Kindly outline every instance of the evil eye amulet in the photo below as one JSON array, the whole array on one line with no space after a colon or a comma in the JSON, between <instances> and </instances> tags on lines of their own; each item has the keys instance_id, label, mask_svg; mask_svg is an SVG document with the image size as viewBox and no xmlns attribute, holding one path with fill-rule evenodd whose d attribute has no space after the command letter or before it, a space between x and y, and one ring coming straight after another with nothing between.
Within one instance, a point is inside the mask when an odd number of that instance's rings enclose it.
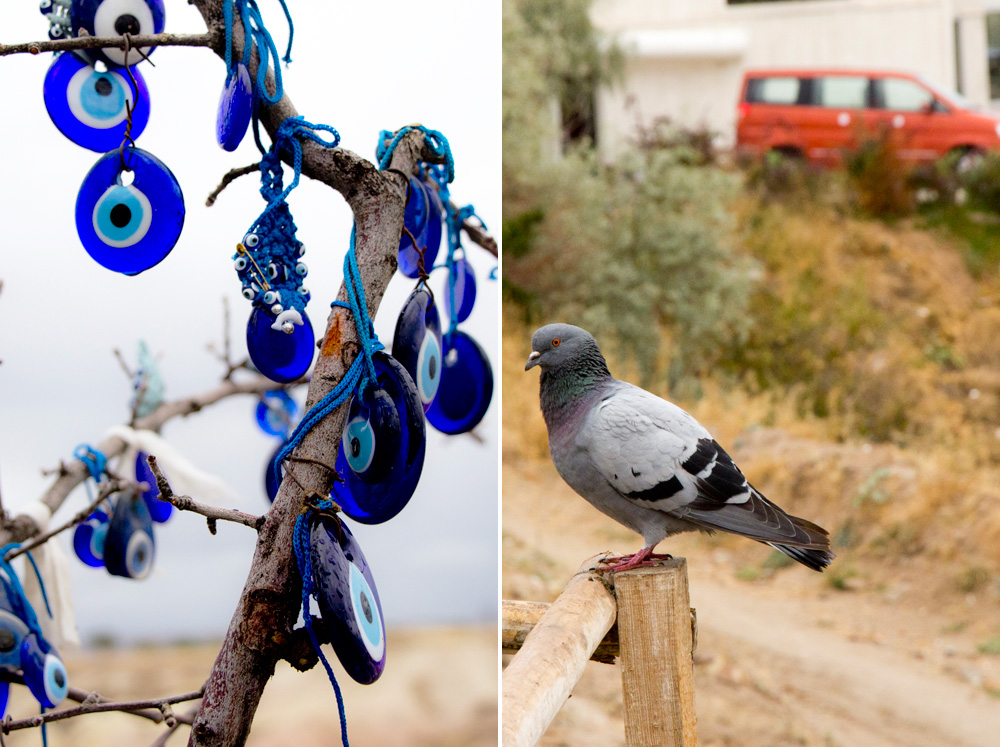
<instances>
[{"instance_id":1,"label":"evil eye amulet","mask_svg":"<svg viewBox=\"0 0 1000 747\"><path fill-rule=\"evenodd\" d=\"M442 433L451 435L469 431L481 421L490 405L493 389L493 374L489 359L476 341L460 330L444 337L443 363L440 389L426 415L428 422Z\"/></svg>"},{"instance_id":2,"label":"evil eye amulet","mask_svg":"<svg viewBox=\"0 0 1000 747\"><path fill-rule=\"evenodd\" d=\"M45 75L43 94L46 109L53 122L63 135L78 145L102 153L118 148L122 142L126 128L127 104L131 104L133 109L131 134L134 139L141 134L149 120L150 108L148 89L138 69L133 69L138 96L134 99L133 90L124 70L112 68L106 72L99 72L72 53L64 53L57 56Z\"/></svg>"},{"instance_id":3,"label":"evil eye amulet","mask_svg":"<svg viewBox=\"0 0 1000 747\"><path fill-rule=\"evenodd\" d=\"M82 562L91 567L103 567L105 545L110 521L110 517L103 509L98 508L83 522L77 525L74 531L73 540L74 552Z\"/></svg>"},{"instance_id":4,"label":"evil eye amulet","mask_svg":"<svg viewBox=\"0 0 1000 747\"><path fill-rule=\"evenodd\" d=\"M124 160L130 172L123 168L118 149L104 155L85 177L77 197L76 208L77 231L84 248L93 259L106 268L127 275L135 275L156 265L168 255L178 240L184 223L185 211L182 193L176 178L162 162L147 152L137 148L124 150ZM126 185L122 176L129 172L133 181Z\"/></svg>"},{"instance_id":5,"label":"evil eye amulet","mask_svg":"<svg viewBox=\"0 0 1000 747\"><path fill-rule=\"evenodd\" d=\"M392 357L380 351L372 356L377 375L377 383L352 400L335 467L344 482L335 482L331 496L345 514L356 521L368 524L382 523L398 514L410 500L419 480L425 456L425 430L423 410L413 382L406 370Z\"/></svg>"},{"instance_id":6,"label":"evil eye amulet","mask_svg":"<svg viewBox=\"0 0 1000 747\"><path fill-rule=\"evenodd\" d=\"M152 521L145 501L137 495L121 494L117 499L108 530L105 546L104 558L107 569L111 574L136 579L145 578L152 569L155 553L155 544L153 536Z\"/></svg>"},{"instance_id":7,"label":"evil eye amulet","mask_svg":"<svg viewBox=\"0 0 1000 747\"><path fill-rule=\"evenodd\" d=\"M253 104L252 82L246 66L240 61L227 80L220 98L216 124L217 143L226 151L235 151L246 133L251 119Z\"/></svg>"},{"instance_id":8,"label":"evil eye amulet","mask_svg":"<svg viewBox=\"0 0 1000 747\"><path fill-rule=\"evenodd\" d=\"M246 337L248 352L253 364L260 373L276 382L288 383L296 380L306 373L312 362L315 345L315 338L311 323L306 313L301 311L302 324L293 324L291 334L272 327L277 318L267 310L255 305L248 322Z\"/></svg>"},{"instance_id":9,"label":"evil eye amulet","mask_svg":"<svg viewBox=\"0 0 1000 747\"><path fill-rule=\"evenodd\" d=\"M422 244L425 248L424 253L424 260L425 268L429 271L432 266L440 248L443 230L444 209L436 187L429 182L424 184L428 199L429 216L427 224L424 230Z\"/></svg>"},{"instance_id":10,"label":"evil eye amulet","mask_svg":"<svg viewBox=\"0 0 1000 747\"><path fill-rule=\"evenodd\" d=\"M440 319L433 296L425 286L420 285L410 295L404 305L398 318L392 344L392 355L408 372L415 383L419 399L425 412L429 409L439 386L442 366L441 353L441 332Z\"/></svg>"},{"instance_id":11,"label":"evil eye amulet","mask_svg":"<svg viewBox=\"0 0 1000 747\"><path fill-rule=\"evenodd\" d=\"M398 253L398 266L401 272L408 277L418 277L420 256L419 249L413 242L410 235L417 239L418 245L423 246L421 241L425 234L430 212L428 196L424 186L420 180L412 175L409 180L409 186L404 215L404 230L401 235ZM424 265L426 270L430 270L433 259L425 255Z\"/></svg>"},{"instance_id":12,"label":"evil eye amulet","mask_svg":"<svg viewBox=\"0 0 1000 747\"><path fill-rule=\"evenodd\" d=\"M68 677L65 666L57 652L46 640L42 639L35 633L28 633L22 642L20 648L20 658L24 682L43 709L54 708L64 701L68 693Z\"/></svg>"},{"instance_id":13,"label":"evil eye amulet","mask_svg":"<svg viewBox=\"0 0 1000 747\"><path fill-rule=\"evenodd\" d=\"M266 434L283 438L289 433L293 419L297 411L297 405L286 391L281 389L265 392L258 403L255 413L256 420L262 431Z\"/></svg>"},{"instance_id":14,"label":"evil eye amulet","mask_svg":"<svg viewBox=\"0 0 1000 747\"><path fill-rule=\"evenodd\" d=\"M164 523L171 517L173 510L173 505L166 501L160 500L160 494L155 477L147 462L148 455L140 451L136 455L135 466L136 482L143 482L149 485L149 489L143 492L142 496L153 522Z\"/></svg>"},{"instance_id":15,"label":"evil eye amulet","mask_svg":"<svg viewBox=\"0 0 1000 747\"><path fill-rule=\"evenodd\" d=\"M458 323L465 321L470 315L474 305L476 296L476 281L471 264L463 257L455 261L453 271L454 283L446 285L444 295L446 309L450 319L452 307L456 310L456 319Z\"/></svg>"},{"instance_id":16,"label":"evil eye amulet","mask_svg":"<svg viewBox=\"0 0 1000 747\"><path fill-rule=\"evenodd\" d=\"M277 462L277 458L285 444L281 444L274 452L268 461L265 473L265 491L270 502L273 503L277 495L280 485L279 475L283 480L284 471Z\"/></svg>"},{"instance_id":17,"label":"evil eye amulet","mask_svg":"<svg viewBox=\"0 0 1000 747\"><path fill-rule=\"evenodd\" d=\"M79 29L85 29L90 36L105 37L123 36L127 33L133 36L162 33L165 21L165 8L162 0L73 0L70 12L71 27L74 35L80 36ZM97 50L86 50L88 54L114 65L122 66L126 64L124 50L117 48L106 48ZM129 62L132 66L142 59L138 49L129 52ZM142 54L149 56L153 48L141 48Z\"/></svg>"},{"instance_id":18,"label":"evil eye amulet","mask_svg":"<svg viewBox=\"0 0 1000 747\"><path fill-rule=\"evenodd\" d=\"M342 523L327 517L319 517L310 522L310 560L321 619L316 622L324 628L342 665L358 683L372 684L384 670L386 656L385 629L380 602L373 577L359 545L347 527Z\"/></svg>"}]
</instances>

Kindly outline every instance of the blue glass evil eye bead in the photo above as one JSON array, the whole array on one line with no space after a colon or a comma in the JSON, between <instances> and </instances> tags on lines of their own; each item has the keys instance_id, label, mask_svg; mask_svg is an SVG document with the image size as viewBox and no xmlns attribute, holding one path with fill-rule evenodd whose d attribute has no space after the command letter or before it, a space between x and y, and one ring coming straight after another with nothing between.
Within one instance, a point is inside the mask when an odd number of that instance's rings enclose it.
<instances>
[{"instance_id":1,"label":"blue glass evil eye bead","mask_svg":"<svg viewBox=\"0 0 1000 747\"><path fill-rule=\"evenodd\" d=\"M110 518L107 512L100 508L92 512L89 517L75 528L73 538L73 547L78 558L87 565L91 567L104 567L104 551Z\"/></svg>"},{"instance_id":2,"label":"blue glass evil eye bead","mask_svg":"<svg viewBox=\"0 0 1000 747\"><path fill-rule=\"evenodd\" d=\"M445 307L450 318L452 306L457 310L456 322L460 323L466 320L470 315L474 305L476 296L476 281L471 265L466 258L462 257L455 261L454 270L454 284L453 289L447 285L445 289ZM452 291L454 295L454 304L452 304Z\"/></svg>"},{"instance_id":3,"label":"blue glass evil eye bead","mask_svg":"<svg viewBox=\"0 0 1000 747\"><path fill-rule=\"evenodd\" d=\"M152 520L158 523L164 523L171 517L173 510L173 505L158 498L160 494L155 477L147 462L148 455L141 451L137 453L135 464L136 482L144 482L150 486L142 495Z\"/></svg>"},{"instance_id":4,"label":"blue glass evil eye bead","mask_svg":"<svg viewBox=\"0 0 1000 747\"><path fill-rule=\"evenodd\" d=\"M380 602L372 574L360 547L347 527L333 518L318 517L310 523L310 558L320 616L316 623L323 628L345 670L359 683L372 684L384 670L386 656L385 631Z\"/></svg>"},{"instance_id":5,"label":"blue glass evil eye bead","mask_svg":"<svg viewBox=\"0 0 1000 747\"><path fill-rule=\"evenodd\" d=\"M133 69L138 94L134 101L133 90L124 70L111 69L106 72L99 72L72 53L64 53L57 56L45 75L43 91L44 102L50 118L63 135L78 145L102 153L117 149L123 140L126 127L127 103L132 103L133 109L131 136L136 139L148 123L150 109L148 89L138 69Z\"/></svg>"},{"instance_id":6,"label":"blue glass evil eye bead","mask_svg":"<svg viewBox=\"0 0 1000 747\"><path fill-rule=\"evenodd\" d=\"M382 523L398 514L409 501L419 480L425 456L425 428L422 407L411 377L397 361L382 351L372 355L377 374L377 383L352 400L335 468L344 481L334 483L331 497L351 519L368 524ZM396 415L395 423L390 408Z\"/></svg>"},{"instance_id":7,"label":"blue glass evil eye bead","mask_svg":"<svg viewBox=\"0 0 1000 747\"><path fill-rule=\"evenodd\" d=\"M425 251L424 255L425 267L429 270L437 256L440 247L443 230L444 209L437 189L432 183L425 183L425 189L428 196L429 216L427 225L425 229L424 240Z\"/></svg>"},{"instance_id":8,"label":"blue glass evil eye bead","mask_svg":"<svg viewBox=\"0 0 1000 747\"><path fill-rule=\"evenodd\" d=\"M285 390L273 390L264 393L256 408L255 414L257 422L262 431L266 434L283 438L291 431L291 425L297 412L297 405Z\"/></svg>"},{"instance_id":9,"label":"blue glass evil eye bead","mask_svg":"<svg viewBox=\"0 0 1000 747\"><path fill-rule=\"evenodd\" d=\"M420 180L411 175L404 217L404 226L406 230L402 232L398 253L398 266L400 271L408 277L415 278L419 276L419 251L407 233L408 231L422 246L426 239L425 235L430 213L429 200L424 186ZM425 256L424 267L429 271L432 265L432 258Z\"/></svg>"},{"instance_id":10,"label":"blue glass evil eye bead","mask_svg":"<svg viewBox=\"0 0 1000 747\"><path fill-rule=\"evenodd\" d=\"M246 66L241 62L236 64L235 69L227 80L220 98L216 124L217 143L226 151L235 151L247 131L251 118L253 106L252 82Z\"/></svg>"},{"instance_id":11,"label":"blue glass evil eye bead","mask_svg":"<svg viewBox=\"0 0 1000 747\"><path fill-rule=\"evenodd\" d=\"M88 173L81 186L76 203L76 222L78 234L85 249L91 257L105 268L128 275L135 275L152 267L164 259L174 246L182 230L185 214L183 198L179 184L168 168L154 156L138 148L124 150L124 160L131 172L124 171L118 149L103 156ZM131 173L131 184L125 184L124 173Z\"/></svg>"},{"instance_id":12,"label":"blue glass evil eye bead","mask_svg":"<svg viewBox=\"0 0 1000 747\"><path fill-rule=\"evenodd\" d=\"M152 520L145 501L137 495L121 494L118 498L111 518L105 545L104 559L106 567L111 574L136 579L141 579L147 576L152 569L155 553L155 543L153 537Z\"/></svg>"},{"instance_id":13,"label":"blue glass evil eye bead","mask_svg":"<svg viewBox=\"0 0 1000 747\"><path fill-rule=\"evenodd\" d=\"M440 319L433 296L425 286L419 285L410 295L404 305L398 318L392 344L392 355L408 372L415 383L419 399L425 412L429 409L439 386L442 366L441 351L442 344Z\"/></svg>"},{"instance_id":14,"label":"blue glass evil eye bead","mask_svg":"<svg viewBox=\"0 0 1000 747\"><path fill-rule=\"evenodd\" d=\"M82 28L91 36L106 37L123 36L127 33L133 36L162 33L165 21L165 8L162 0L72 0L70 12L71 27L79 36L78 30ZM106 48L98 50L87 50L87 53L114 65L124 66L126 62L124 50L117 48ZM129 63L134 64L143 59L138 50L129 52ZM152 48L141 48L142 55L150 55Z\"/></svg>"},{"instance_id":15,"label":"blue glass evil eye bead","mask_svg":"<svg viewBox=\"0 0 1000 747\"><path fill-rule=\"evenodd\" d=\"M476 341L461 331L456 331L444 337L443 366L439 391L426 415L428 422L442 433L451 435L469 431L480 422L490 405L493 389L493 375L489 359Z\"/></svg>"},{"instance_id":16,"label":"blue glass evil eye bead","mask_svg":"<svg viewBox=\"0 0 1000 747\"><path fill-rule=\"evenodd\" d=\"M64 701L68 693L68 676L64 665L57 651L35 633L28 633L20 645L20 658L24 681L35 698L43 708L54 708Z\"/></svg>"},{"instance_id":17,"label":"blue glass evil eye bead","mask_svg":"<svg viewBox=\"0 0 1000 747\"><path fill-rule=\"evenodd\" d=\"M247 327L247 348L253 365L265 376L277 382L288 383L296 380L306 373L312 362L315 345L315 338L311 323L306 312L301 312L302 324L283 322L292 330L287 334L276 317L267 310L254 305Z\"/></svg>"},{"instance_id":18,"label":"blue glass evil eye bead","mask_svg":"<svg viewBox=\"0 0 1000 747\"><path fill-rule=\"evenodd\" d=\"M265 476L265 490L270 502L273 503L280 487L280 483L275 479L275 463L279 454L284 446L283 442L274 452L269 459L266 467ZM283 478L284 472L282 468L281 473Z\"/></svg>"}]
</instances>

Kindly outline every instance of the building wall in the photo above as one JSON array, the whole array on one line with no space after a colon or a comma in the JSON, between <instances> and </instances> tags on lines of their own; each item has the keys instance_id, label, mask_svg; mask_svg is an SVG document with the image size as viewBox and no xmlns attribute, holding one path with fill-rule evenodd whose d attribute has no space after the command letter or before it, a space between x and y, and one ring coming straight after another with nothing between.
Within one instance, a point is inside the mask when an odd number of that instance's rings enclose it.
<instances>
[{"instance_id":1,"label":"building wall","mask_svg":"<svg viewBox=\"0 0 1000 747\"><path fill-rule=\"evenodd\" d=\"M965 95L980 105L989 103L984 13L982 0L809 0L728 6L724 0L597 0L591 12L596 27L618 42L627 55L624 85L603 91L597 100L598 138L602 153L613 153L624 140L634 135L637 123L649 124L663 115L686 127L705 126L718 133L721 145L733 142L737 101L744 70L761 67L857 67L907 70L955 89L957 67L962 69L961 86ZM961 65L956 65L956 20L959 26Z\"/></svg>"}]
</instances>

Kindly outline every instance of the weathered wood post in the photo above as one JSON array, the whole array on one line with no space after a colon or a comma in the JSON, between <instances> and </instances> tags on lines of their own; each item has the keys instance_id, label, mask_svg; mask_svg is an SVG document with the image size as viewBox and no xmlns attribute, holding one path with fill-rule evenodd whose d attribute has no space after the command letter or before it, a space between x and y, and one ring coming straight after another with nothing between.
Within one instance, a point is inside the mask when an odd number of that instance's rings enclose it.
<instances>
[{"instance_id":1,"label":"weathered wood post","mask_svg":"<svg viewBox=\"0 0 1000 747\"><path fill-rule=\"evenodd\" d=\"M652 567L643 567L612 575L618 606L618 626L626 743L630 747L695 747L697 743L697 726L694 702L693 639L686 559L674 558Z\"/></svg>"},{"instance_id":2,"label":"weathered wood post","mask_svg":"<svg viewBox=\"0 0 1000 747\"><path fill-rule=\"evenodd\" d=\"M615 621L616 606L614 598L599 576L591 571L597 558L586 561L560 595L548 608L524 639L521 649L504 671L502 681L502 747L530 747L536 744L581 677L587 662Z\"/></svg>"}]
</instances>

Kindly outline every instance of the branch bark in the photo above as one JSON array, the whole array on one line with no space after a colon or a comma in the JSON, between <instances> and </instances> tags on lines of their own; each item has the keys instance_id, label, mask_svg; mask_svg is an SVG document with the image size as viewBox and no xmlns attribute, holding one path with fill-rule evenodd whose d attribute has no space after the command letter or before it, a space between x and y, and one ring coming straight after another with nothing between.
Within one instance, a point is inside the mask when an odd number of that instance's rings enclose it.
<instances>
[{"instance_id":1,"label":"branch bark","mask_svg":"<svg viewBox=\"0 0 1000 747\"><path fill-rule=\"evenodd\" d=\"M83 36L56 40L35 41L10 45L0 44L0 56L21 53L36 55L43 52L56 52L68 50L115 48L125 51L125 37L101 37ZM132 49L156 46L192 46L213 47L219 42L212 34L190 35L163 33L162 34L136 35L130 37Z\"/></svg>"}]
</instances>

